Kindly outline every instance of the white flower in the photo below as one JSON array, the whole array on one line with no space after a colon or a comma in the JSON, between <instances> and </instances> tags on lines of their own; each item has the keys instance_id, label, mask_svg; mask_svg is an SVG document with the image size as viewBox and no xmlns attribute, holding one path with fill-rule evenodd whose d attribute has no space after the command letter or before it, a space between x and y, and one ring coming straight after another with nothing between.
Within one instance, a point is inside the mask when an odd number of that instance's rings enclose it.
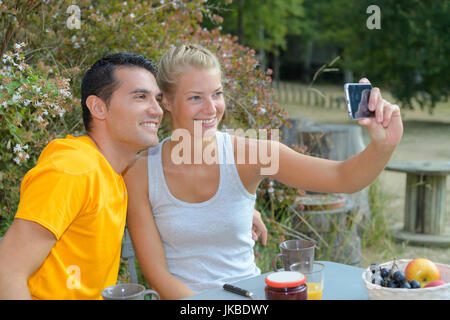
<instances>
[{"instance_id":1,"label":"white flower","mask_svg":"<svg viewBox=\"0 0 450 320\"><path fill-rule=\"evenodd\" d=\"M135 14L134 13L130 13L129 16L132 20L133 19L135 18Z\"/></svg>"},{"instance_id":2,"label":"white flower","mask_svg":"<svg viewBox=\"0 0 450 320\"><path fill-rule=\"evenodd\" d=\"M22 97L20 95L14 94L12 98L12 99L14 103L18 102L18 100Z\"/></svg>"},{"instance_id":3,"label":"white flower","mask_svg":"<svg viewBox=\"0 0 450 320\"><path fill-rule=\"evenodd\" d=\"M58 92L64 96L65 97L70 97L71 95L71 93L66 90L62 89L61 88Z\"/></svg>"},{"instance_id":4,"label":"white flower","mask_svg":"<svg viewBox=\"0 0 450 320\"><path fill-rule=\"evenodd\" d=\"M17 157L12 160L16 162L16 164L20 164L20 158Z\"/></svg>"},{"instance_id":5,"label":"white flower","mask_svg":"<svg viewBox=\"0 0 450 320\"><path fill-rule=\"evenodd\" d=\"M25 100L24 101L24 105L27 106L31 103L31 100L27 99Z\"/></svg>"},{"instance_id":6,"label":"white flower","mask_svg":"<svg viewBox=\"0 0 450 320\"><path fill-rule=\"evenodd\" d=\"M14 148L13 147L13 152L17 153L18 152L22 151L22 148L20 144L16 144Z\"/></svg>"},{"instance_id":7,"label":"white flower","mask_svg":"<svg viewBox=\"0 0 450 320\"><path fill-rule=\"evenodd\" d=\"M26 144L23 148L24 150L28 150L28 145Z\"/></svg>"},{"instance_id":8,"label":"white flower","mask_svg":"<svg viewBox=\"0 0 450 320\"><path fill-rule=\"evenodd\" d=\"M263 107L258 107L257 110L258 113L261 114L265 114L266 113L266 109Z\"/></svg>"},{"instance_id":9,"label":"white flower","mask_svg":"<svg viewBox=\"0 0 450 320\"><path fill-rule=\"evenodd\" d=\"M273 193L274 191L274 189L272 187L268 189L269 194L270 193Z\"/></svg>"}]
</instances>

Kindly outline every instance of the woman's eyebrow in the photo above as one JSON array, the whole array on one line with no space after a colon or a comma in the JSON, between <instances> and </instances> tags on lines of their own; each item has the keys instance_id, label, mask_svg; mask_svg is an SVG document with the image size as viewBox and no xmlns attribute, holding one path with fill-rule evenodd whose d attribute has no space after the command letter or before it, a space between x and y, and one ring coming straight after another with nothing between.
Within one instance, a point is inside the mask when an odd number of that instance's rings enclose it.
<instances>
[{"instance_id":1,"label":"woman's eyebrow","mask_svg":"<svg viewBox=\"0 0 450 320\"><path fill-rule=\"evenodd\" d=\"M204 92L200 91L190 90L192 91L189 91L185 93L183 94L185 95L194 93L192 94L201 94ZM218 87L218 88L213 91L215 92L221 90L223 90L222 86Z\"/></svg>"}]
</instances>

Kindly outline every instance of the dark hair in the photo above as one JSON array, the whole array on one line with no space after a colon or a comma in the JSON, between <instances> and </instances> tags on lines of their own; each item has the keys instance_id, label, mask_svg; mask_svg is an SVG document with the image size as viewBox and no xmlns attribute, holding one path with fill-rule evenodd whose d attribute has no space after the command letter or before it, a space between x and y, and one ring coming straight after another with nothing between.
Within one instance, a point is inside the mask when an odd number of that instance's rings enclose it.
<instances>
[{"instance_id":1,"label":"dark hair","mask_svg":"<svg viewBox=\"0 0 450 320\"><path fill-rule=\"evenodd\" d=\"M82 80L81 89L81 99L83 120L86 132L90 132L92 121L90 110L87 108L86 101L91 94L97 96L103 100L107 105L111 97L118 84L118 83L114 75L115 68L120 66L135 67L143 68L151 72L156 77L156 68L153 62L144 56L138 54L125 52L120 52L105 56L96 62L92 66L85 74Z\"/></svg>"}]
</instances>

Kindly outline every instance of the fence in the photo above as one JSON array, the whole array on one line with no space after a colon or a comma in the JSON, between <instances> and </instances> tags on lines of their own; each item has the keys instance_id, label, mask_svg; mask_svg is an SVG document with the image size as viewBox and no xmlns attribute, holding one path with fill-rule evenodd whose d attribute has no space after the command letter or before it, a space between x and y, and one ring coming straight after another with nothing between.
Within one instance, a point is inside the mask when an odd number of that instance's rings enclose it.
<instances>
[{"instance_id":1,"label":"fence","mask_svg":"<svg viewBox=\"0 0 450 320\"><path fill-rule=\"evenodd\" d=\"M328 109L346 109L346 99L343 93L341 94L319 90L314 88L309 88L306 86L296 83L282 82L277 81L273 83L275 91L275 98L280 103L287 103L310 107L322 107Z\"/></svg>"}]
</instances>

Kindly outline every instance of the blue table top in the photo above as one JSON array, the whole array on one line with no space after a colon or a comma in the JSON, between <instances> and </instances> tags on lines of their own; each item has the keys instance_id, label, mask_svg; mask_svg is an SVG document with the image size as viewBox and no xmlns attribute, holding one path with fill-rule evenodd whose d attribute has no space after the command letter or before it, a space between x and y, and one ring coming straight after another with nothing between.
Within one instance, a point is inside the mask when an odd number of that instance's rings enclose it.
<instances>
[{"instance_id":1,"label":"blue table top","mask_svg":"<svg viewBox=\"0 0 450 320\"><path fill-rule=\"evenodd\" d=\"M362 280L362 274L365 269L338 263L325 261L320 261L325 265L324 276L324 287L322 299L325 300L369 300L368 294ZM250 299L230 292L220 288L203 292L187 298L185 300L248 300ZM266 285L264 279L266 275L272 273L270 272L258 276L232 283L234 285L252 292L261 299L265 299L265 294L264 289Z\"/></svg>"}]
</instances>

